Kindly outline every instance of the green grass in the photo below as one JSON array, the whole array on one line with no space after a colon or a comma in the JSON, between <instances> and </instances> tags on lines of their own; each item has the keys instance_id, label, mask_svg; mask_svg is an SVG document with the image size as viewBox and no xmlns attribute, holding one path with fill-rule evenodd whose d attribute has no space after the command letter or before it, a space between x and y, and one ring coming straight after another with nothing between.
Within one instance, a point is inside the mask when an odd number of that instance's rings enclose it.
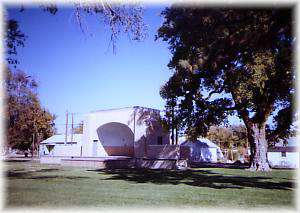
<instances>
[{"instance_id":1,"label":"green grass","mask_svg":"<svg viewBox=\"0 0 300 213\"><path fill-rule=\"evenodd\" d=\"M82 168L78 168L62 167L58 165L42 165L38 163L28 162L5 162L6 177L6 207L72 207L76 206L89 207L120 207L124 206L173 207L222 207L238 208L261 207L272 207L295 208L294 198L296 189L294 185L296 181L295 171L291 170L274 170L269 173L254 173L240 169L205 168L182 171L140 170L129 169L117 170L97 170Z\"/></svg>"}]
</instances>

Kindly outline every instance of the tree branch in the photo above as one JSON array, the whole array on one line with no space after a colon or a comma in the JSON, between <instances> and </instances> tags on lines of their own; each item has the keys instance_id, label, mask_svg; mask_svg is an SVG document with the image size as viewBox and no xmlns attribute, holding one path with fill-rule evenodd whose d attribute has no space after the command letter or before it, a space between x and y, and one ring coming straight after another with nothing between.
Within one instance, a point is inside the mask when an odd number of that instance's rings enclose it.
<instances>
[{"instance_id":1,"label":"tree branch","mask_svg":"<svg viewBox=\"0 0 300 213\"><path fill-rule=\"evenodd\" d=\"M221 88L211 91L205 99L206 101L210 99L213 94L219 94L224 91L224 87L219 87Z\"/></svg>"},{"instance_id":2,"label":"tree branch","mask_svg":"<svg viewBox=\"0 0 300 213\"><path fill-rule=\"evenodd\" d=\"M223 108L220 110L228 111L237 110L241 109L241 108L237 106L232 106L234 107Z\"/></svg>"}]
</instances>

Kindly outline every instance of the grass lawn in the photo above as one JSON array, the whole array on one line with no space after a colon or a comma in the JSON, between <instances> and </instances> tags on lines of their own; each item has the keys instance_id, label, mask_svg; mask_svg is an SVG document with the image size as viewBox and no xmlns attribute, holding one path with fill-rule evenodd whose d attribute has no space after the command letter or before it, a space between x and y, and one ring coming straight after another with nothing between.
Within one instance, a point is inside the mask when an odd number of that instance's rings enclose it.
<instances>
[{"instance_id":1,"label":"grass lawn","mask_svg":"<svg viewBox=\"0 0 300 213\"><path fill-rule=\"evenodd\" d=\"M140 206L147 207L228 207L235 208L266 207L295 209L294 199L296 190L294 185L296 181L295 170L274 170L269 173L254 173L240 169L206 168L183 171L141 170L126 169L118 170L97 170L81 168L62 167L58 165L47 165L31 162L5 162L6 177L6 207L72 207L76 206L89 207L110 207L131 206L136 207Z\"/></svg>"}]
</instances>

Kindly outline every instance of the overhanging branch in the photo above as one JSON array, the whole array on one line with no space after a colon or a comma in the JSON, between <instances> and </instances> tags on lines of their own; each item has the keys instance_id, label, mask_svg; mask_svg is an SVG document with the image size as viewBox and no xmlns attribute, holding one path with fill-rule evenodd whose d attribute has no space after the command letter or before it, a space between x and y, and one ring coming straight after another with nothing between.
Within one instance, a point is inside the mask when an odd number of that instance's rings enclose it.
<instances>
[{"instance_id":1,"label":"overhanging branch","mask_svg":"<svg viewBox=\"0 0 300 213\"><path fill-rule=\"evenodd\" d=\"M237 106L232 106L234 107L229 107L221 108L221 110L226 111L230 111L237 110L241 109L241 108Z\"/></svg>"},{"instance_id":2,"label":"overhanging branch","mask_svg":"<svg viewBox=\"0 0 300 213\"><path fill-rule=\"evenodd\" d=\"M210 99L213 94L220 94L224 91L224 87L219 87L221 88L211 91L205 99L206 101Z\"/></svg>"}]
</instances>

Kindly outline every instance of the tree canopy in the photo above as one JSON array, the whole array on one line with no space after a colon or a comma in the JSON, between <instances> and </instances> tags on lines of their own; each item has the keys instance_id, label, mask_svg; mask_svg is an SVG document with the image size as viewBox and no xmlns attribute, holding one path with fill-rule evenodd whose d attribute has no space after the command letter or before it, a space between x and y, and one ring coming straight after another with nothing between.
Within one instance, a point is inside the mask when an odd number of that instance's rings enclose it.
<instances>
[{"instance_id":1,"label":"tree canopy","mask_svg":"<svg viewBox=\"0 0 300 213\"><path fill-rule=\"evenodd\" d=\"M210 126L224 123L229 115L236 115L245 122L248 132L248 137L253 137L250 141L253 157L263 150L265 156L267 147L263 145L258 149L257 144L264 144L266 137L271 141L288 135L293 118L293 99L295 92L294 85L295 75L292 61L295 39L293 35L292 22L293 12L291 8L261 8L257 9L241 8L221 8L181 7L174 6L165 9L162 13L165 19L163 24L158 31L157 38L168 42L170 50L173 55L168 67L174 70L174 74L162 88L163 98L176 100L176 105L178 106L185 132L193 137L206 134ZM273 119L272 125L267 126L268 134L265 133L267 120L271 115ZM265 164L256 162L257 165ZM257 136L261 137L257 141Z\"/></svg>"},{"instance_id":2,"label":"tree canopy","mask_svg":"<svg viewBox=\"0 0 300 213\"><path fill-rule=\"evenodd\" d=\"M82 120L78 125L78 126L74 128L73 133L76 134L83 134L83 130L84 124Z\"/></svg>"},{"instance_id":3,"label":"tree canopy","mask_svg":"<svg viewBox=\"0 0 300 213\"><path fill-rule=\"evenodd\" d=\"M55 116L41 106L39 99L38 100L36 89L38 85L34 79L21 71L12 71L6 68L5 72L6 106L6 113L5 120L6 118L7 146L9 147L21 150L27 150L31 148L33 140L36 146L38 142L51 136L55 133L54 122Z\"/></svg>"}]
</instances>

